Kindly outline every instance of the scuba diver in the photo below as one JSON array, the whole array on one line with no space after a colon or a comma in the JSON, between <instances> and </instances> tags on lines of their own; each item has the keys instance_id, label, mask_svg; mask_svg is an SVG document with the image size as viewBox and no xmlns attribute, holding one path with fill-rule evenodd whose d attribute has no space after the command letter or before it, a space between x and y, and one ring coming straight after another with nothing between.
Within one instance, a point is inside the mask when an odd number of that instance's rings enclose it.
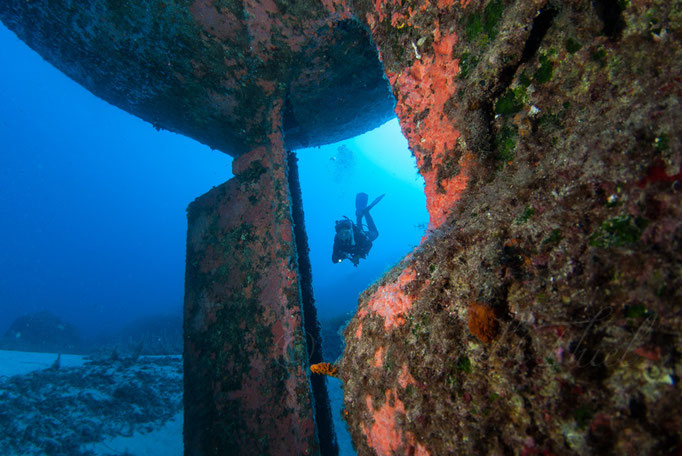
<instances>
[{"instance_id":1,"label":"scuba diver","mask_svg":"<svg viewBox=\"0 0 682 456\"><path fill-rule=\"evenodd\" d=\"M348 259L357 267L360 259L366 257L372 247L372 243L378 236L378 232L375 224L369 212L386 194L383 194L376 198L371 204L367 205L368 197L367 193L358 193L356 196L356 224L346 216L341 220L337 220L335 226L336 234L334 238L332 258L332 263L341 263L344 259ZM362 222L363 216L367 222L367 230L364 229Z\"/></svg>"}]
</instances>

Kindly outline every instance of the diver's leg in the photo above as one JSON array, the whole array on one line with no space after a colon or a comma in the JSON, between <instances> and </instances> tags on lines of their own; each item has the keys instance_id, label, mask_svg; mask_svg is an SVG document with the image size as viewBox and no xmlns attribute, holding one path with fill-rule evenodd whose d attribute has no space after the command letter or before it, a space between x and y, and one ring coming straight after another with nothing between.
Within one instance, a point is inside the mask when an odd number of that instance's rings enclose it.
<instances>
[{"instance_id":1,"label":"diver's leg","mask_svg":"<svg viewBox=\"0 0 682 456\"><path fill-rule=\"evenodd\" d=\"M361 230L363 226L362 223L362 219L364 215L365 215L363 211L356 211L356 226L358 226Z\"/></svg>"},{"instance_id":2,"label":"diver's leg","mask_svg":"<svg viewBox=\"0 0 682 456\"><path fill-rule=\"evenodd\" d=\"M385 194L382 194L375 198L372 203L365 207L365 210L368 211L370 210L378 203L384 198Z\"/></svg>"},{"instance_id":3,"label":"diver's leg","mask_svg":"<svg viewBox=\"0 0 682 456\"><path fill-rule=\"evenodd\" d=\"M357 193L356 198L355 207L356 205L356 219L358 227L362 228L362 219L365 210L367 206L368 196L366 193L359 192L361 193Z\"/></svg>"},{"instance_id":4,"label":"diver's leg","mask_svg":"<svg viewBox=\"0 0 682 456\"><path fill-rule=\"evenodd\" d=\"M367 221L368 228L368 232L367 234L370 241L374 241L378 236L379 234L376 226L368 210L364 210L364 215Z\"/></svg>"},{"instance_id":5,"label":"diver's leg","mask_svg":"<svg viewBox=\"0 0 682 456\"><path fill-rule=\"evenodd\" d=\"M368 199L368 194L363 192L360 192L356 194L356 211L362 211L367 207Z\"/></svg>"}]
</instances>

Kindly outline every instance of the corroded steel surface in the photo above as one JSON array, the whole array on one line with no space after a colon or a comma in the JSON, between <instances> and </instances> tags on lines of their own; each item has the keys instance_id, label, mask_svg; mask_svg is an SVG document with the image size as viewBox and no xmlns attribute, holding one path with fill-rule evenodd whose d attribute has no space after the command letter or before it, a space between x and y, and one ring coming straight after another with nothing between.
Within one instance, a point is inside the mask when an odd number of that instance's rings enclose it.
<instances>
[{"instance_id":1,"label":"corroded steel surface","mask_svg":"<svg viewBox=\"0 0 682 456\"><path fill-rule=\"evenodd\" d=\"M285 144L288 149L319 145L354 136L377 126L393 115L393 99L366 30L350 18L349 9L339 2L307 0L292 2L284 0L121 0L46 1L4 0L0 3L0 20L45 59L96 95L160 128L184 134L235 157L263 143L264 129L272 105L286 98Z\"/></svg>"}]
</instances>

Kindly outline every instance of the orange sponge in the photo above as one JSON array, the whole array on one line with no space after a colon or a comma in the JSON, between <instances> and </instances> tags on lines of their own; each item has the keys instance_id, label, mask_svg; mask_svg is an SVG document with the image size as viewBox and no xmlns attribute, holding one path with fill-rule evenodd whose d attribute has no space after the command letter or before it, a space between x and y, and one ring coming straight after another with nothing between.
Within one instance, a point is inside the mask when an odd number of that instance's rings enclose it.
<instances>
[{"instance_id":1,"label":"orange sponge","mask_svg":"<svg viewBox=\"0 0 682 456\"><path fill-rule=\"evenodd\" d=\"M469 306L468 313L468 325L470 332L483 342L487 343L493 340L497 333L497 322L495 318L493 310L488 306L473 301Z\"/></svg>"},{"instance_id":2,"label":"orange sponge","mask_svg":"<svg viewBox=\"0 0 682 456\"><path fill-rule=\"evenodd\" d=\"M322 362L324 363L319 363L311 365L310 368L311 372L322 375L326 375L338 378L338 366L333 364L329 363Z\"/></svg>"}]
</instances>

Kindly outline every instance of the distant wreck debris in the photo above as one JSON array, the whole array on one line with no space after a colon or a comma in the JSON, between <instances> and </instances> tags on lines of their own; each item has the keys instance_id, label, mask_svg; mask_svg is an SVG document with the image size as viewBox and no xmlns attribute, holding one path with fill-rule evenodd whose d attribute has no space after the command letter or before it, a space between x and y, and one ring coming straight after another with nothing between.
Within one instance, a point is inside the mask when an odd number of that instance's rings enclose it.
<instances>
[{"instance_id":1,"label":"distant wreck debris","mask_svg":"<svg viewBox=\"0 0 682 456\"><path fill-rule=\"evenodd\" d=\"M83 343L80 333L76 327L64 321L55 315L47 311L43 311L34 314L21 316L16 319L0 340L0 349L42 352L80 353L83 349Z\"/></svg>"},{"instance_id":2,"label":"distant wreck debris","mask_svg":"<svg viewBox=\"0 0 682 456\"><path fill-rule=\"evenodd\" d=\"M53 364L47 369L52 370L54 370L55 371L60 369L61 365L61 353L58 353L57 357Z\"/></svg>"}]
</instances>

